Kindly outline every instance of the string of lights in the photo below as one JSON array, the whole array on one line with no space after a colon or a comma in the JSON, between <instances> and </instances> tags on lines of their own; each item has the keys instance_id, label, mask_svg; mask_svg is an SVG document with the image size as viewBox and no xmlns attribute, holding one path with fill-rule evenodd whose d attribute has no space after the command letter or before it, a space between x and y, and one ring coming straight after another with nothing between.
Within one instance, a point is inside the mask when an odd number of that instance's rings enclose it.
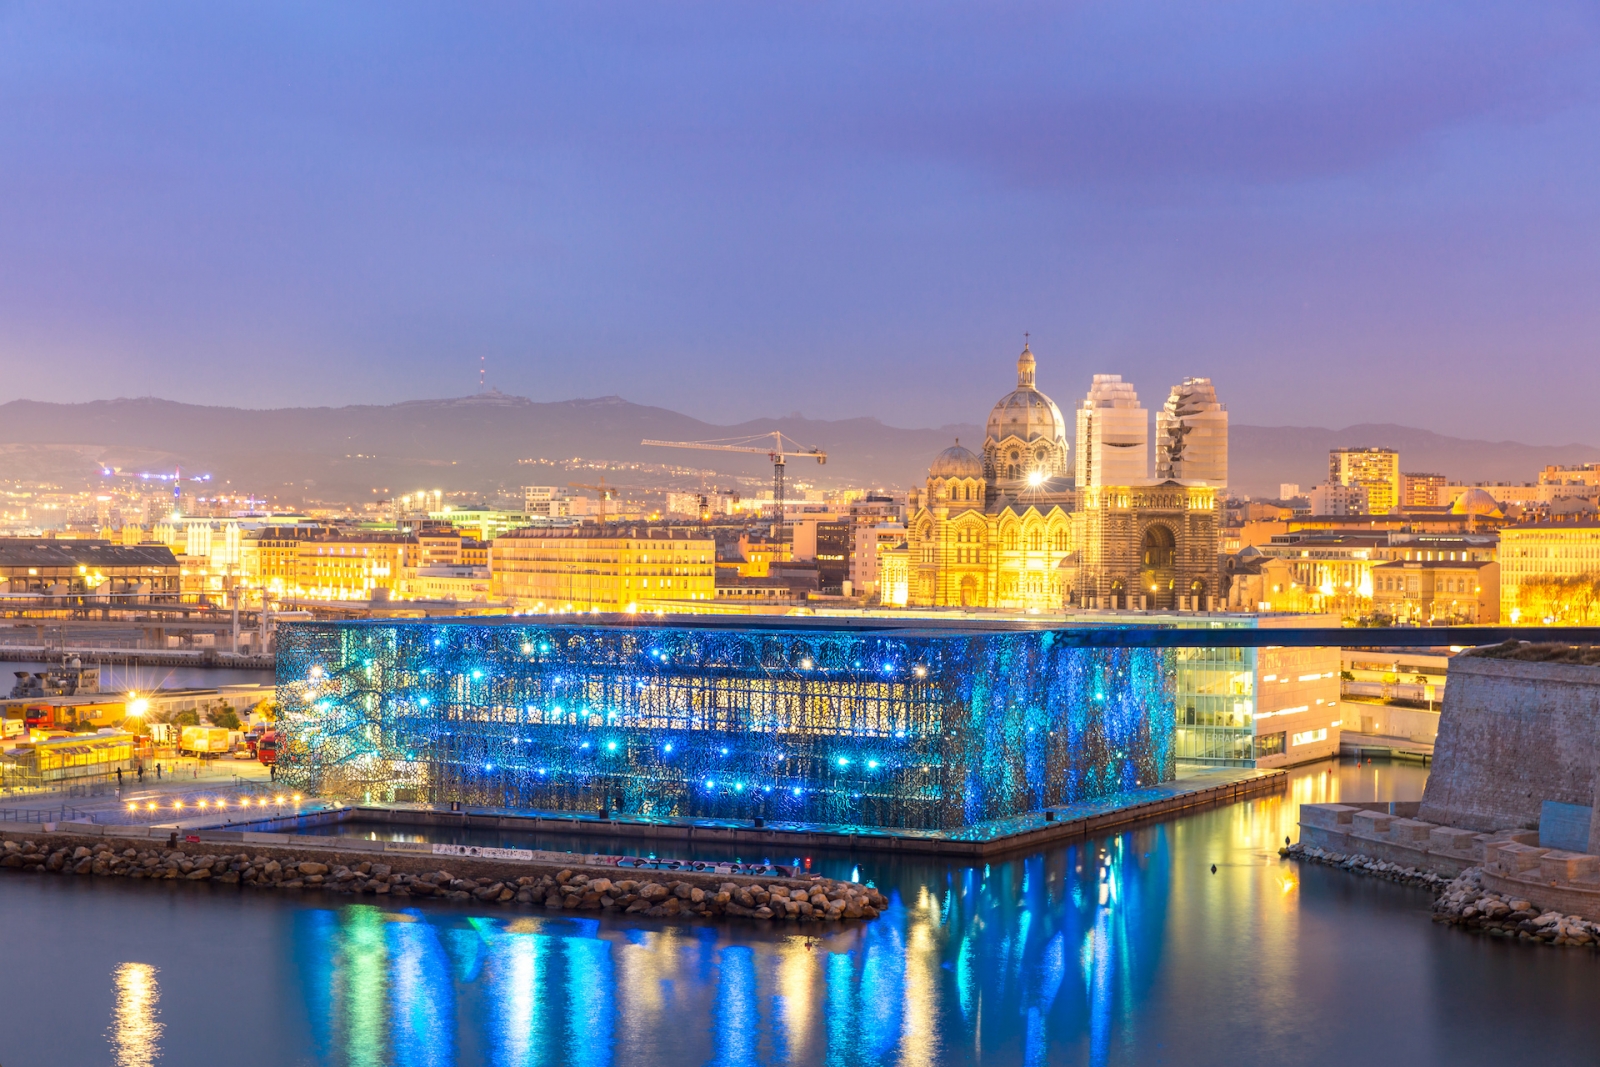
<instances>
[{"instance_id":1,"label":"string of lights","mask_svg":"<svg viewBox=\"0 0 1600 1067\"><path fill-rule=\"evenodd\" d=\"M287 623L279 633L280 779L308 794L383 802L407 800L530 809L767 820L945 830L1165 780L1174 774L1172 650L1070 647L1048 631L854 631L848 627L795 631L653 625L542 624L518 619L514 622L428 621Z\"/></svg>"},{"instance_id":2,"label":"string of lights","mask_svg":"<svg viewBox=\"0 0 1600 1067\"><path fill-rule=\"evenodd\" d=\"M291 795L279 795L269 798L264 796L253 800L248 797L235 798L231 803L226 797L207 798L186 802L180 798L164 804L153 800L142 802L129 802L125 808L130 813L143 812L170 811L179 813L204 814L211 811L227 811L236 809L242 811L281 808L287 805L299 806L303 795L296 793Z\"/></svg>"}]
</instances>

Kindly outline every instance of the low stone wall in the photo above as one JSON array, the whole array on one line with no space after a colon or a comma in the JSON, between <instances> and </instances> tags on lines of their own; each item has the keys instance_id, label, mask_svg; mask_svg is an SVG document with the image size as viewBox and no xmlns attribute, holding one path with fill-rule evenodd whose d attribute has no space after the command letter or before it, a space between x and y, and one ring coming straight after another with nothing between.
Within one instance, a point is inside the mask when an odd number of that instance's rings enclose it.
<instances>
[{"instance_id":1,"label":"low stone wall","mask_svg":"<svg viewBox=\"0 0 1600 1067\"><path fill-rule=\"evenodd\" d=\"M665 918L711 918L733 916L771 921L824 922L875 918L888 902L875 888L824 879L735 878L699 872L640 872L637 878L617 878L619 868L501 861L471 857L451 857L445 866L433 855L412 856L312 845L225 851L214 842L168 847L143 839L88 834L0 832L0 870L146 880L208 882L250 889L369 895L376 899L432 898L547 910L609 911Z\"/></svg>"},{"instance_id":2,"label":"low stone wall","mask_svg":"<svg viewBox=\"0 0 1600 1067\"><path fill-rule=\"evenodd\" d=\"M1541 847L1535 830L1508 830L1486 833L1399 817L1350 805L1301 805L1301 847L1347 856L1358 855L1450 878L1463 876L1471 869L1486 889L1529 901L1543 913L1553 911L1600 922L1600 856Z\"/></svg>"},{"instance_id":3,"label":"low stone wall","mask_svg":"<svg viewBox=\"0 0 1600 1067\"><path fill-rule=\"evenodd\" d=\"M1446 827L1388 812L1386 805L1305 804L1300 807L1301 843L1334 853L1358 854L1452 878L1483 862L1484 841L1527 840L1529 831L1507 831L1497 835Z\"/></svg>"}]
</instances>

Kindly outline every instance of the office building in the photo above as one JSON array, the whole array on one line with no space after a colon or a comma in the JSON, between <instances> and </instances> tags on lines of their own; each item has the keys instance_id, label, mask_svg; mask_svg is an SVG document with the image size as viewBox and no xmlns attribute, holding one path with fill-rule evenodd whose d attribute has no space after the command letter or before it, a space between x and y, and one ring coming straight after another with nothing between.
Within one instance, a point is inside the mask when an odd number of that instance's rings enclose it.
<instances>
[{"instance_id":1,"label":"office building","mask_svg":"<svg viewBox=\"0 0 1600 1067\"><path fill-rule=\"evenodd\" d=\"M1089 394L1078 410L1078 507L1071 526L1076 559L1067 566L1072 601L1083 608L1205 610L1218 603L1217 560L1220 541L1220 493L1227 480L1227 414L1217 400L1209 379L1190 378L1174 388L1160 419L1158 477L1150 479L1146 451L1147 417L1131 386L1115 375L1095 375Z\"/></svg>"},{"instance_id":2,"label":"office building","mask_svg":"<svg viewBox=\"0 0 1600 1067\"><path fill-rule=\"evenodd\" d=\"M1386 448L1350 448L1331 450L1329 456L1329 485L1358 486L1367 489L1367 504L1370 514L1386 515L1400 504L1401 496L1401 483L1398 451Z\"/></svg>"},{"instance_id":3,"label":"office building","mask_svg":"<svg viewBox=\"0 0 1600 1067\"><path fill-rule=\"evenodd\" d=\"M573 514L566 491L554 486L526 486L524 490L524 514L530 518L564 518Z\"/></svg>"},{"instance_id":4,"label":"office building","mask_svg":"<svg viewBox=\"0 0 1600 1067\"><path fill-rule=\"evenodd\" d=\"M1580 485L1592 488L1600 488L1600 464L1590 463L1586 464L1566 466L1552 465L1544 467L1539 476L1539 484L1544 485Z\"/></svg>"},{"instance_id":5,"label":"office building","mask_svg":"<svg viewBox=\"0 0 1600 1067\"><path fill-rule=\"evenodd\" d=\"M1600 522L1592 521L1540 522L1511 525L1499 530L1500 606L1502 620L1508 623L1590 625L1600 618Z\"/></svg>"},{"instance_id":6,"label":"office building","mask_svg":"<svg viewBox=\"0 0 1600 1067\"><path fill-rule=\"evenodd\" d=\"M1308 493L1309 513L1313 516L1350 516L1369 514L1369 492L1366 486L1333 483L1313 487Z\"/></svg>"},{"instance_id":7,"label":"office building","mask_svg":"<svg viewBox=\"0 0 1600 1067\"><path fill-rule=\"evenodd\" d=\"M1402 507L1434 507L1450 503L1442 497L1447 480L1444 475L1428 473L1403 473L1401 477L1401 490L1400 501Z\"/></svg>"},{"instance_id":8,"label":"office building","mask_svg":"<svg viewBox=\"0 0 1600 1067\"><path fill-rule=\"evenodd\" d=\"M519 610L543 612L692 611L715 600L715 540L700 529L617 524L602 528L524 528L496 538L491 555L491 596Z\"/></svg>"},{"instance_id":9,"label":"office building","mask_svg":"<svg viewBox=\"0 0 1600 1067\"><path fill-rule=\"evenodd\" d=\"M1156 480L1170 480L1222 489L1228 485L1228 412L1218 401L1210 378L1186 378L1174 387L1164 405L1156 414Z\"/></svg>"},{"instance_id":10,"label":"office building","mask_svg":"<svg viewBox=\"0 0 1600 1067\"><path fill-rule=\"evenodd\" d=\"M1132 384L1123 382L1120 375L1096 374L1089 393L1076 412L1077 457L1076 462L1076 487L1080 490L1106 485L1132 485L1149 479L1149 414L1140 404Z\"/></svg>"},{"instance_id":11,"label":"office building","mask_svg":"<svg viewBox=\"0 0 1600 1067\"><path fill-rule=\"evenodd\" d=\"M854 525L848 518L816 524L814 556L820 592L826 595L846 595L850 580L852 538ZM848 591L854 593L853 587Z\"/></svg>"}]
</instances>

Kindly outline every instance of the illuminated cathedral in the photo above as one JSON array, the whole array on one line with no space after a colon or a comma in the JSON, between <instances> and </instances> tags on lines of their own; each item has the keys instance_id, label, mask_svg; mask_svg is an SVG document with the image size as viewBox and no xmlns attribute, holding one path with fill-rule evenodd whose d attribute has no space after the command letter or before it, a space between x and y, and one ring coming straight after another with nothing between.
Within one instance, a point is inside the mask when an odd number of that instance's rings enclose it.
<instances>
[{"instance_id":1,"label":"illuminated cathedral","mask_svg":"<svg viewBox=\"0 0 1600 1067\"><path fill-rule=\"evenodd\" d=\"M1074 501L1066 421L1057 405L1035 387L1035 357L1026 345L1017 362L1017 388L993 405L980 455L957 442L935 457L923 489L911 492L907 525L906 606L1060 610L1072 579L1064 568L1072 555L1072 513Z\"/></svg>"},{"instance_id":2,"label":"illuminated cathedral","mask_svg":"<svg viewBox=\"0 0 1600 1067\"><path fill-rule=\"evenodd\" d=\"M904 557L884 569L902 573L903 606L1055 611L1071 605L1083 608L1205 610L1215 604L1220 497L1227 480L1227 414L1207 379L1187 379L1174 389L1158 421L1157 478L1149 478L1149 418L1130 385L1115 375L1096 375L1090 393L1076 411L1077 465L1070 454L1067 422L1058 406L1035 386L1036 359L1026 344L1017 362L1017 387L991 409L980 455L957 442L934 458L923 489L910 493Z\"/></svg>"}]
</instances>

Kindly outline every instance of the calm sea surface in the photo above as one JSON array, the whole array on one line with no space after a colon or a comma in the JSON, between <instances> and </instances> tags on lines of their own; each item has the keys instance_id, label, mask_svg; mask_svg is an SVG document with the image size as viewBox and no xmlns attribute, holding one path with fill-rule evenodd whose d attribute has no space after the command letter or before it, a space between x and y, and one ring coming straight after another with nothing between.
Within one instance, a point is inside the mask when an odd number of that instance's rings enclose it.
<instances>
[{"instance_id":1,"label":"calm sea surface","mask_svg":"<svg viewBox=\"0 0 1600 1067\"><path fill-rule=\"evenodd\" d=\"M894 905L882 919L818 939L799 927L670 925L639 919L549 918L506 910L429 905L410 909L248 893L225 887L144 884L7 873L0 875L0 1065L417 1065L930 1064L1594 1064L1600 1057L1600 958L1478 938L1429 923L1427 894L1319 868L1292 866L1276 857L1300 802L1418 798L1425 772L1404 766L1343 764L1297 769L1290 792L1012 861L973 866L836 856L815 860L835 873L846 863L889 893Z\"/></svg>"}]
</instances>

